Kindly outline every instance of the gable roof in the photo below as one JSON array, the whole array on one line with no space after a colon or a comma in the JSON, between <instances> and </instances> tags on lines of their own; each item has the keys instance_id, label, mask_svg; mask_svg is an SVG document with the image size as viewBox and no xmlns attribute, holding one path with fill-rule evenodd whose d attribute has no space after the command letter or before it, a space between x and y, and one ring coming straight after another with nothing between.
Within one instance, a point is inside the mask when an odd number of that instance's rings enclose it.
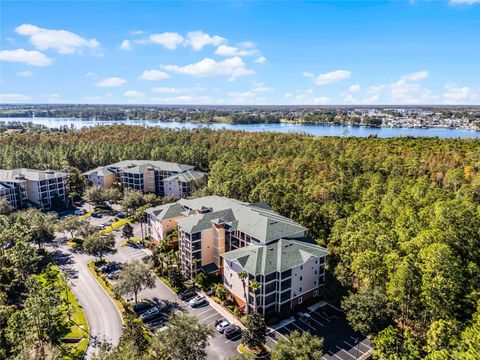
<instances>
[{"instance_id":1,"label":"gable roof","mask_svg":"<svg viewBox=\"0 0 480 360\"><path fill-rule=\"evenodd\" d=\"M182 183L188 183L193 181L197 181L203 179L206 175L206 173L194 170L189 170L180 174L176 174L166 178L162 180L165 181L171 181L176 180Z\"/></svg>"},{"instance_id":2,"label":"gable roof","mask_svg":"<svg viewBox=\"0 0 480 360\"><path fill-rule=\"evenodd\" d=\"M0 181L11 182L21 182L27 180L33 181L37 181L55 179L61 177L65 177L69 175L67 173L55 170L40 170L24 168L16 168L18 169L6 170L0 170Z\"/></svg>"},{"instance_id":3,"label":"gable roof","mask_svg":"<svg viewBox=\"0 0 480 360\"><path fill-rule=\"evenodd\" d=\"M83 173L83 175L97 174L99 176L107 176L115 173L107 168L108 167L98 167L94 169Z\"/></svg>"},{"instance_id":4,"label":"gable roof","mask_svg":"<svg viewBox=\"0 0 480 360\"><path fill-rule=\"evenodd\" d=\"M274 243L266 245L251 245L221 254L224 259L230 261L235 261L248 273L252 275L267 275L276 272L282 272L305 263L312 257L323 257L329 254L327 249L315 244L311 243L305 239L301 240L295 239L280 239Z\"/></svg>"},{"instance_id":5,"label":"gable roof","mask_svg":"<svg viewBox=\"0 0 480 360\"><path fill-rule=\"evenodd\" d=\"M152 167L156 169L161 171L182 172L189 170L193 170L194 166L163 161L149 160L125 160L106 166L112 168L119 168L126 172L133 172L126 168L133 168L138 166L142 167L134 171L144 170L148 167Z\"/></svg>"},{"instance_id":6,"label":"gable roof","mask_svg":"<svg viewBox=\"0 0 480 360\"><path fill-rule=\"evenodd\" d=\"M184 211L185 211L181 205L177 203L170 203L172 204L167 204L147 209L145 212L154 216L159 220L172 219L170 218L178 217L184 215Z\"/></svg>"}]
</instances>

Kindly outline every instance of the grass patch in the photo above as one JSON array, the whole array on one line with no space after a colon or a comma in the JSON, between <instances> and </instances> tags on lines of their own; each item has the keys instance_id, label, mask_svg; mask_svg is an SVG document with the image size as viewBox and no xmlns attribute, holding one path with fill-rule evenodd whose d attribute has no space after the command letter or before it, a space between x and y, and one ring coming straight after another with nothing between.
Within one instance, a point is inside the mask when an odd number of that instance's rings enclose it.
<instances>
[{"instance_id":1,"label":"grass patch","mask_svg":"<svg viewBox=\"0 0 480 360\"><path fill-rule=\"evenodd\" d=\"M259 349L251 349L243 344L239 344L238 351L242 354L249 356L249 357L258 358L266 357L269 353L270 352L268 348L264 344L263 348Z\"/></svg>"},{"instance_id":2,"label":"grass patch","mask_svg":"<svg viewBox=\"0 0 480 360\"><path fill-rule=\"evenodd\" d=\"M117 298L114 293L112 287L108 281L101 276L97 271L97 268L94 262L89 262L87 265L88 269L105 291L112 300L120 312L121 314L125 313L125 309L123 303L118 299Z\"/></svg>"},{"instance_id":3,"label":"grass patch","mask_svg":"<svg viewBox=\"0 0 480 360\"><path fill-rule=\"evenodd\" d=\"M109 233L119 228L127 223L131 223L131 219L130 218L126 218L115 222L111 225L102 230L101 229L101 233Z\"/></svg>"},{"instance_id":4,"label":"grass patch","mask_svg":"<svg viewBox=\"0 0 480 360\"><path fill-rule=\"evenodd\" d=\"M168 287L176 294L178 294L180 291L180 289L172 286L169 280L165 277L156 273L159 279Z\"/></svg>"},{"instance_id":5,"label":"grass patch","mask_svg":"<svg viewBox=\"0 0 480 360\"><path fill-rule=\"evenodd\" d=\"M140 243L142 240L141 238L135 237L131 237L130 240L130 242L136 243Z\"/></svg>"},{"instance_id":6,"label":"grass patch","mask_svg":"<svg viewBox=\"0 0 480 360\"><path fill-rule=\"evenodd\" d=\"M68 330L63 339L65 340L62 346L62 350L65 352L64 359L72 360L81 359L83 356L88 344L89 336L89 330L88 323L82 308L73 294L70 288L66 286L64 279L58 267L52 264L50 268L59 273L55 281L55 286L61 289L60 295L61 295L64 305L62 307L65 313L64 322ZM44 284L47 281L45 272L38 276L39 281ZM70 310L70 319L68 316L67 311Z\"/></svg>"},{"instance_id":7,"label":"grass patch","mask_svg":"<svg viewBox=\"0 0 480 360\"><path fill-rule=\"evenodd\" d=\"M129 242L128 241L124 241L120 243L121 248L122 247L125 247L129 245Z\"/></svg>"},{"instance_id":8,"label":"grass patch","mask_svg":"<svg viewBox=\"0 0 480 360\"><path fill-rule=\"evenodd\" d=\"M88 212L83 215L78 216L78 218L84 220L82 219L86 219L89 218L92 214L89 212Z\"/></svg>"}]
</instances>

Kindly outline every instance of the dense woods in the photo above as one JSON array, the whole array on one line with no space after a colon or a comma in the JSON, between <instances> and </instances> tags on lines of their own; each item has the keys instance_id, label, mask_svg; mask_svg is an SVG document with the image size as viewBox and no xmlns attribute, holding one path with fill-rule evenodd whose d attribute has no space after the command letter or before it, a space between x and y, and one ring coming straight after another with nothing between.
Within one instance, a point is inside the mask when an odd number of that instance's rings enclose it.
<instances>
[{"instance_id":1,"label":"dense woods","mask_svg":"<svg viewBox=\"0 0 480 360\"><path fill-rule=\"evenodd\" d=\"M199 191L205 194L217 194L251 202L264 201L285 216L291 217L310 229L311 235L330 250L329 277L325 296L343 307L352 326L366 333L374 334L377 358L387 359L446 358L471 359L479 354L480 300L480 140L421 138L370 139L366 138L321 138L298 134L252 133L199 129L190 131L120 126L108 126L68 132L30 132L26 134L0 134L0 168L27 167L85 171L92 168L126 159L157 159L192 164L209 173L208 187Z\"/></svg>"}]
</instances>

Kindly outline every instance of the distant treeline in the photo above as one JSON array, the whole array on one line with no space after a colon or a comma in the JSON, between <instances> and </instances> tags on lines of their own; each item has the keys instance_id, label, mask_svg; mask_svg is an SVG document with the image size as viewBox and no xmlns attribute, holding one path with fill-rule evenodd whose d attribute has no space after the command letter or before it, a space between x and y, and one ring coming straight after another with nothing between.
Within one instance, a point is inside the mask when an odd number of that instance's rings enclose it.
<instances>
[{"instance_id":1,"label":"distant treeline","mask_svg":"<svg viewBox=\"0 0 480 360\"><path fill-rule=\"evenodd\" d=\"M147 120L208 123L217 122L236 124L269 123L289 122L319 124L354 125L381 126L384 118L389 114L400 120L406 115L395 108L389 109L378 108L382 113L368 114L364 108L344 107L321 107L317 108L307 107L242 107L238 106L213 108L213 107L176 106L120 105L38 105L18 106L3 106L0 110L0 117L34 117L73 118L91 119L108 121L119 120ZM467 124L476 124L480 127L480 109L474 107L470 108L461 108L450 107L446 108L427 108L429 112L434 113L442 119L463 118L467 119ZM427 118L432 115L420 115L411 111L408 116L415 118L421 116Z\"/></svg>"}]
</instances>

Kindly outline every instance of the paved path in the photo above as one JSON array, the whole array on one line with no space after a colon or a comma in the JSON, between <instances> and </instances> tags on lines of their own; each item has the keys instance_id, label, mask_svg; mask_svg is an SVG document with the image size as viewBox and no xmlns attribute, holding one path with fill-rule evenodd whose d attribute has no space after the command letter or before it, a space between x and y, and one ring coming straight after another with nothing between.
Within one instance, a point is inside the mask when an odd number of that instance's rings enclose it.
<instances>
[{"instance_id":1,"label":"paved path","mask_svg":"<svg viewBox=\"0 0 480 360\"><path fill-rule=\"evenodd\" d=\"M118 310L110 298L88 270L86 264L94 259L90 256L74 252L68 245L60 245L57 247L49 249L54 257L55 261L64 272L72 275L71 284L71 288L73 293L83 309L88 322L90 333L90 341L87 350L86 358L89 359L97 351L101 341L108 341L114 345L118 344L121 335L122 327L122 321Z\"/></svg>"}]
</instances>

